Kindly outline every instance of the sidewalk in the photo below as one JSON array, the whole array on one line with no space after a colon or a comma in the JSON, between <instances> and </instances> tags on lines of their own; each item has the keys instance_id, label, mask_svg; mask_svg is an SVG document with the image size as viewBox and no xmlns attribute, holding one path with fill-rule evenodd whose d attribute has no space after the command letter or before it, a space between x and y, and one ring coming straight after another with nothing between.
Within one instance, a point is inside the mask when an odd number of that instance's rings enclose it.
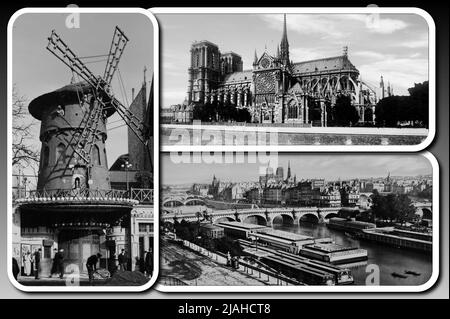
<instances>
[{"instance_id":1,"label":"sidewalk","mask_svg":"<svg viewBox=\"0 0 450 319\"><path fill-rule=\"evenodd\" d=\"M61 279L57 276L53 276L52 278L45 278L41 277L40 279L36 279L32 276L19 276L18 281L21 285L28 286L100 286L105 285L106 279L95 279L92 285L89 283L89 279L87 274L81 274L77 275L73 275L69 274L65 275L63 279Z\"/></svg>"}]
</instances>

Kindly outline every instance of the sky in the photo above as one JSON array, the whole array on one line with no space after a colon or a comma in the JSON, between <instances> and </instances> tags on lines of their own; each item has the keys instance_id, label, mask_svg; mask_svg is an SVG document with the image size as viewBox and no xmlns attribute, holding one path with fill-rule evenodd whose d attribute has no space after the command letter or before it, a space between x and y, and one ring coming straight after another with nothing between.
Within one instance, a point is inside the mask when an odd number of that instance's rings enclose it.
<instances>
[{"instance_id":1,"label":"sky","mask_svg":"<svg viewBox=\"0 0 450 319\"><path fill-rule=\"evenodd\" d=\"M343 46L348 46L348 54L351 62L359 69L363 80L373 86L378 86L381 75L394 86L394 93L400 95L408 95L407 89L417 83L428 80L428 25L422 17L411 14L382 14L375 21L367 15L355 14L287 14L287 29L290 48L290 56L294 63L308 60L342 55ZM208 40L218 45L221 52L232 51L241 54L245 69L251 69L255 50L259 56L267 49L268 53L274 55L281 40L283 21L283 14L210 14L206 15L196 14L158 14L157 18L161 29L161 70L162 108L182 102L186 96L188 75L187 71L190 59L189 52L192 41Z\"/></svg>"},{"instance_id":2,"label":"sky","mask_svg":"<svg viewBox=\"0 0 450 319\"><path fill-rule=\"evenodd\" d=\"M70 83L72 76L71 70L46 49L48 39L53 28L66 44L80 57L108 54L116 24L122 30L129 39L119 64L119 69L124 85L126 94L121 94L118 72L113 76L112 85L115 96L127 107L131 101L131 91L133 87L138 91L142 84L144 76L144 67L147 68L147 81L151 81L153 66L153 27L147 16L140 14L93 14L83 13L80 17L80 28L67 28L65 23L67 14L32 14L28 13L20 16L15 22L13 28L13 71L13 81L20 95L25 96L29 102L36 97L60 88ZM126 125L115 129L109 130L106 145L108 164L112 165L117 157L128 152ZM86 64L94 74L102 75L107 61ZM109 118L109 128L117 127L124 123L117 114ZM34 126L36 139L35 143L39 150L41 145L38 139L40 123ZM97 61L105 58L91 59L91 61Z\"/></svg>"},{"instance_id":3,"label":"sky","mask_svg":"<svg viewBox=\"0 0 450 319\"><path fill-rule=\"evenodd\" d=\"M274 173L280 165L284 170L285 178L289 161L292 175L296 174L298 180L316 178L323 178L327 180L331 180L372 177L386 177L390 171L390 176L412 176L433 174L430 162L425 157L418 154L398 154L394 155L378 154L309 154L305 153L289 154L284 153L272 156L251 157L251 162L247 157L237 158L229 157L233 160L228 164L225 157L221 156L213 157L208 153L203 157L198 157L198 163L191 157L183 157L179 154L163 153L161 160L161 177L163 185L168 185L200 183L211 183L213 174L222 181L232 182L257 181L260 174L264 172L268 165L272 166Z\"/></svg>"}]
</instances>

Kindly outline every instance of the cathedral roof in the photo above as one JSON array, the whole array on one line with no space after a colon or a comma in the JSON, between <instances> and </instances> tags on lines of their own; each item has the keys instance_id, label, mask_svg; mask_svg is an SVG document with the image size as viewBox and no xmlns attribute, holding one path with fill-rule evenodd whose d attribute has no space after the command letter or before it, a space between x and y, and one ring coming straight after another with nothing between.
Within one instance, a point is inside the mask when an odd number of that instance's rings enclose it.
<instances>
[{"instance_id":1,"label":"cathedral roof","mask_svg":"<svg viewBox=\"0 0 450 319\"><path fill-rule=\"evenodd\" d=\"M248 82L252 81L252 70L243 70L245 71L238 72L234 72L229 74L225 76L223 83L224 84L233 84L237 82Z\"/></svg>"},{"instance_id":2,"label":"cathedral roof","mask_svg":"<svg viewBox=\"0 0 450 319\"><path fill-rule=\"evenodd\" d=\"M359 72L356 68L349 60L347 56L336 56L338 57L333 57L313 60L295 63L292 66L293 73L296 75L303 74L315 73L335 71L345 70L349 70Z\"/></svg>"}]
</instances>

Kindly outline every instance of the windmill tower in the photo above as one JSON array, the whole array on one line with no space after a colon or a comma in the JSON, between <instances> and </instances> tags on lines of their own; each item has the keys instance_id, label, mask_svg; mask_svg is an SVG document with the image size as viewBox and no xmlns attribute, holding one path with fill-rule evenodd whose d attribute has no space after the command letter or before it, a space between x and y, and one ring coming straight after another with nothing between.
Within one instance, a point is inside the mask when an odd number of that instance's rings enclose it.
<instances>
[{"instance_id":1,"label":"windmill tower","mask_svg":"<svg viewBox=\"0 0 450 319\"><path fill-rule=\"evenodd\" d=\"M40 229L39 235L32 238L40 240L44 249L63 248L66 261L79 267L81 272L85 271L86 260L90 255L100 252L106 258L116 250L113 238L118 238L117 233L124 239L122 247L131 252L131 235L130 219L132 207L139 202L131 198L129 191L111 189L105 147L108 136L106 125L109 117L116 113L120 116L130 130L144 146L144 151L150 153L151 124L136 115L112 95L111 82L117 70L120 59L129 40L119 27L116 26L111 44L103 76L95 76L84 63L53 30L48 40L47 49L68 67L73 75L77 75L82 81L72 83L52 92L44 94L34 99L28 107L32 116L41 121L40 140L42 144L37 190L27 198L20 199L19 206L22 229L36 228ZM50 270L51 259L44 253L42 267L44 275Z\"/></svg>"}]
</instances>

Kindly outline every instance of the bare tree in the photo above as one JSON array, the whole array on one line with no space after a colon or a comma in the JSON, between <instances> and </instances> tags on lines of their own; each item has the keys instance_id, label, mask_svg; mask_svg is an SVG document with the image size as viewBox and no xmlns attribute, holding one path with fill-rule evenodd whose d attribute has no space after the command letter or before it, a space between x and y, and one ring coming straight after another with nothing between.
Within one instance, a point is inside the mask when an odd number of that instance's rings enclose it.
<instances>
[{"instance_id":1,"label":"bare tree","mask_svg":"<svg viewBox=\"0 0 450 319\"><path fill-rule=\"evenodd\" d=\"M32 131L33 126L36 124L30 116L27 107L27 99L18 93L16 86L15 84L13 87L12 124L12 133L13 137L12 146L12 163L13 167L30 167L33 169L39 162L39 151L37 151L30 141L34 138Z\"/></svg>"}]
</instances>

